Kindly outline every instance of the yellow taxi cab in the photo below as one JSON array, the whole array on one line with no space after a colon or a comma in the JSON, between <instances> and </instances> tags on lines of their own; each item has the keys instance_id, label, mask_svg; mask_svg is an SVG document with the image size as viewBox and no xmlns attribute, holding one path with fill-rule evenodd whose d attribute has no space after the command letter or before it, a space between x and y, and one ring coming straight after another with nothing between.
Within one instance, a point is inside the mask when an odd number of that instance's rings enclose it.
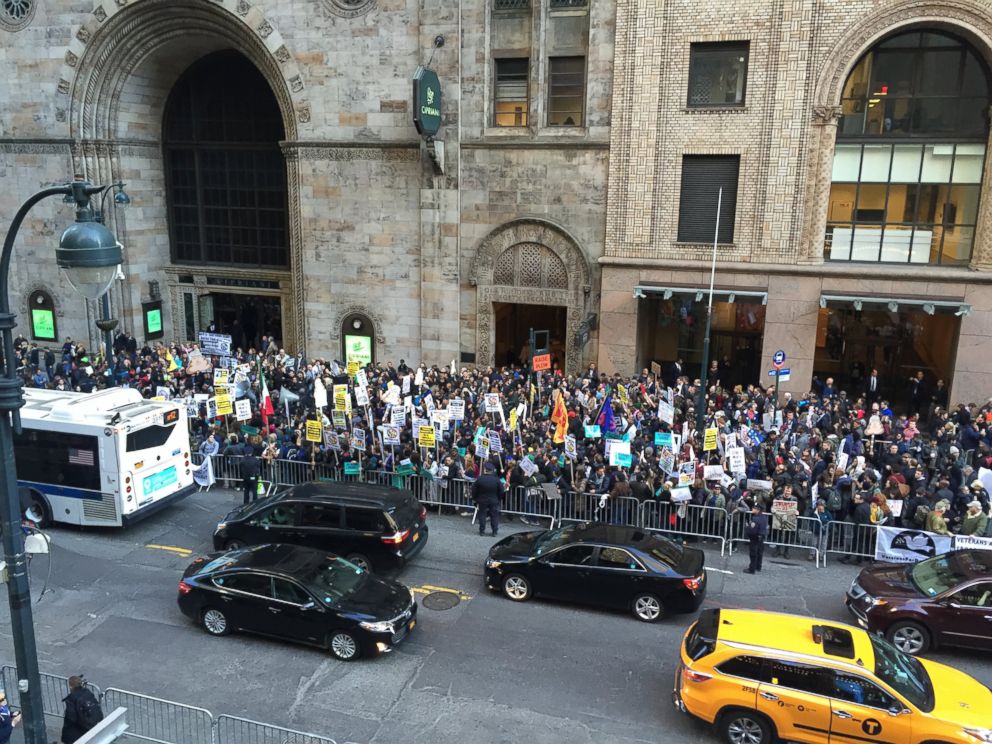
<instances>
[{"instance_id":1,"label":"yellow taxi cab","mask_svg":"<svg viewBox=\"0 0 992 744\"><path fill-rule=\"evenodd\" d=\"M714 725L727 744L767 744L780 739L796 742L915 744L963 744L992 743L992 691L971 677L948 666L907 655L881 637L841 623L786 614L746 610L707 609L684 635L673 695L676 708Z\"/></svg>"}]
</instances>

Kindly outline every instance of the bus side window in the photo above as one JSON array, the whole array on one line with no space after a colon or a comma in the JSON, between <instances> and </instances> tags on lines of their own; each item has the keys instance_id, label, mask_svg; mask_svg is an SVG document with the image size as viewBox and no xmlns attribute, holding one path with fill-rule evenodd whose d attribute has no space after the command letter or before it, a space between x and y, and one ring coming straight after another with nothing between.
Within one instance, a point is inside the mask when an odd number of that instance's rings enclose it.
<instances>
[{"instance_id":1,"label":"bus side window","mask_svg":"<svg viewBox=\"0 0 992 744\"><path fill-rule=\"evenodd\" d=\"M101 487L98 448L98 439L94 436L60 433L25 429L22 435L15 438L15 456L18 478L41 483L99 491Z\"/></svg>"}]
</instances>

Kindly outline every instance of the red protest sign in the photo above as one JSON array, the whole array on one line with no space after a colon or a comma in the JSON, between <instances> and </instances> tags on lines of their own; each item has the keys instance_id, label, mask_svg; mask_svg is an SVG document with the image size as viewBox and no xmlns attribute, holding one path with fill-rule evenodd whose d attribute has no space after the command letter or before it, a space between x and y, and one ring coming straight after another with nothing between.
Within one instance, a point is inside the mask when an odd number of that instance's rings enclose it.
<instances>
[{"instance_id":1,"label":"red protest sign","mask_svg":"<svg viewBox=\"0 0 992 744\"><path fill-rule=\"evenodd\" d=\"M551 366L551 354L541 354L533 357L533 371L539 371L550 370Z\"/></svg>"}]
</instances>

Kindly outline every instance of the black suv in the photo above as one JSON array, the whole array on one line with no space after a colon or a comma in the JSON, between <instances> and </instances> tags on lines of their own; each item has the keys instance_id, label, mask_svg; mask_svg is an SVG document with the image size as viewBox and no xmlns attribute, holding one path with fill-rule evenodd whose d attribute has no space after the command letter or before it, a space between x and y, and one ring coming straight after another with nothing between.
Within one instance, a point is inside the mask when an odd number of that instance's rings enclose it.
<instances>
[{"instance_id":1,"label":"black suv","mask_svg":"<svg viewBox=\"0 0 992 744\"><path fill-rule=\"evenodd\" d=\"M230 550L249 545L272 543L292 544L332 552L369 571L404 565L423 548L428 538L425 509L410 491L363 483L320 482L304 484L235 509L218 524L213 539L215 550Z\"/></svg>"}]
</instances>

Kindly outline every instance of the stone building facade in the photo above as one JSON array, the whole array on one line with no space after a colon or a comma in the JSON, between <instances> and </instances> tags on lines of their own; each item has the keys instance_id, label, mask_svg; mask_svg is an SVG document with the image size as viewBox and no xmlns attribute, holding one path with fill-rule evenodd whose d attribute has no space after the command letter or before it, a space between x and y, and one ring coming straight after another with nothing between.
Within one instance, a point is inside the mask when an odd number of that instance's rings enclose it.
<instances>
[{"instance_id":1,"label":"stone building facade","mask_svg":"<svg viewBox=\"0 0 992 744\"><path fill-rule=\"evenodd\" d=\"M883 396L909 401L909 377L922 370L931 390L940 378L951 385L951 401L984 401L992 390L992 205L985 154L988 141L988 71L992 56L992 8L979 0L782 0L691 3L680 0L618 0L609 186L598 358L602 370L628 373L655 363L666 369L680 357L685 369L698 374L716 222L717 186L725 185L734 204L723 203L716 257L712 358L728 361L717 371L731 384L767 379L774 351L785 350L790 376L783 389L807 391L814 375L857 391L877 368ZM946 112L967 110L975 117L950 121Z\"/></svg>"},{"instance_id":2,"label":"stone building facade","mask_svg":"<svg viewBox=\"0 0 992 744\"><path fill-rule=\"evenodd\" d=\"M78 174L94 182L124 181L133 205L126 211L106 209L107 222L125 245L124 277L111 288L112 314L140 339L145 335L144 310L161 300L164 338L192 339L212 321L225 333L233 323L245 346L264 332L274 334L289 349L343 360L347 335L365 335L375 358L490 363L519 355L528 325L549 326L557 357L573 369L595 356L596 336L578 343L579 324L596 313L605 233L615 5L601 0L306 0L2 0L0 9L0 164L0 214L11 215L30 193ZM54 310L53 336L98 341L99 307L76 296L54 267L51 250L72 214L61 202L46 202L33 209L15 250L12 298L25 336L32 337L29 301ZM264 98L278 109L280 173L264 170L275 203L264 205L244 185L264 172L231 164L241 142L227 143L227 168L209 166L213 138L231 136L219 122L260 117ZM429 59L442 84L442 125L434 143L419 137L412 121L411 77ZM246 70L264 81L229 115L210 108L247 82L223 78L224 70ZM183 117L213 134L183 138ZM215 97L194 90L215 79ZM265 233L274 253L251 243ZM240 198L249 199L253 209L236 211ZM188 155L197 169L184 170L180 159ZM182 108L188 90L194 113ZM250 238L236 231L244 218Z\"/></svg>"}]
</instances>

